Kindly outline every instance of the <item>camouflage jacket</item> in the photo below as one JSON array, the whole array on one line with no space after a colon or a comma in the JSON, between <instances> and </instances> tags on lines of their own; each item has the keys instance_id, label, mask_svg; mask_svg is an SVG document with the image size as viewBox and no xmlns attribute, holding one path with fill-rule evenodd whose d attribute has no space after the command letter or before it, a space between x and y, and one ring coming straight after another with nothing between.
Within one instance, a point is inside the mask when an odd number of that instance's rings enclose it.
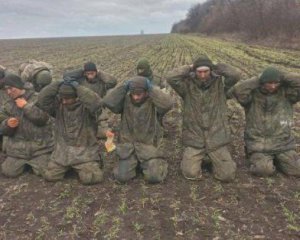
<instances>
[{"instance_id":1,"label":"camouflage jacket","mask_svg":"<svg viewBox=\"0 0 300 240\"><path fill-rule=\"evenodd\" d=\"M164 79L161 77L154 75L150 78L149 79L153 84L153 85L157 86L161 89L166 88L166 84L165 79Z\"/></svg>"},{"instance_id":2,"label":"camouflage jacket","mask_svg":"<svg viewBox=\"0 0 300 240\"><path fill-rule=\"evenodd\" d=\"M205 148L207 152L213 151L231 142L231 136L228 124L226 97L227 90L239 80L240 74L234 69L224 64L217 64L217 72L212 72L211 79L204 88L199 86L199 80L197 80L191 71L189 66L184 66L170 72L167 78L168 82L171 86L179 95L183 100L183 127L182 134L183 145L201 149Z\"/></svg>"},{"instance_id":3,"label":"camouflage jacket","mask_svg":"<svg viewBox=\"0 0 300 240\"><path fill-rule=\"evenodd\" d=\"M8 95L7 95L5 90L4 89L0 89L0 106L4 105L8 100L9 102L9 98Z\"/></svg>"},{"instance_id":4,"label":"camouflage jacket","mask_svg":"<svg viewBox=\"0 0 300 240\"><path fill-rule=\"evenodd\" d=\"M98 71L97 76L97 77L94 82L90 82L88 81L84 78L80 81L81 85L82 85L94 91L95 92L102 98L105 96L108 90L115 87L117 83L117 79L112 76L102 71Z\"/></svg>"},{"instance_id":5,"label":"camouflage jacket","mask_svg":"<svg viewBox=\"0 0 300 240\"><path fill-rule=\"evenodd\" d=\"M282 84L277 92L273 94L266 93L260 86L258 76L238 83L231 90L232 94L245 109L246 121L246 125L244 137L248 153L255 152L275 153L295 149L295 141L292 134L293 116L293 105L300 100L300 75L290 74L285 74L282 80Z\"/></svg>"},{"instance_id":6,"label":"camouflage jacket","mask_svg":"<svg viewBox=\"0 0 300 240\"><path fill-rule=\"evenodd\" d=\"M173 102L170 96L164 93L156 87L153 87L149 92L149 97L141 106L137 106L132 103L130 96L123 84L119 84L116 88L111 91L103 100L103 105L108 108L113 112L121 115L120 143L124 143L128 142L133 143L140 143L150 145L157 146L161 136L161 119L172 107Z\"/></svg>"},{"instance_id":7,"label":"camouflage jacket","mask_svg":"<svg viewBox=\"0 0 300 240\"><path fill-rule=\"evenodd\" d=\"M36 74L43 70L47 70L51 72L52 70L52 66L49 64L48 63L34 60L29 60L29 61L24 63L20 65L19 70L19 75L24 82L32 82Z\"/></svg>"},{"instance_id":8,"label":"camouflage jacket","mask_svg":"<svg viewBox=\"0 0 300 240\"><path fill-rule=\"evenodd\" d=\"M66 106L61 103L57 95L61 82L54 82L47 86L40 92L38 100L39 106L55 118L55 147L51 159L61 165L66 166L87 162L100 160L98 152L98 146L96 136L97 130L97 126L95 113L101 108L101 98L95 93L89 89L79 85L76 89L78 97L78 101L74 104Z\"/></svg>"},{"instance_id":9,"label":"camouflage jacket","mask_svg":"<svg viewBox=\"0 0 300 240\"><path fill-rule=\"evenodd\" d=\"M53 147L52 123L49 115L36 106L37 98L37 93L30 91L26 91L23 97L27 100L28 104L22 109L18 108L13 100L9 100L1 107L0 114L1 130L4 136L7 136L6 145L6 152L8 156L17 158L28 159L30 160L33 157L52 152ZM19 119L20 123L17 128L11 128L7 126L7 120L11 117L15 117Z\"/></svg>"},{"instance_id":10,"label":"camouflage jacket","mask_svg":"<svg viewBox=\"0 0 300 240\"><path fill-rule=\"evenodd\" d=\"M3 80L4 78L0 80L0 106L2 106L5 102L9 101L10 98L9 98L4 89L4 82ZM4 67L0 65L0 69L3 70L4 70L4 75L6 76L8 73L7 69Z\"/></svg>"}]
</instances>

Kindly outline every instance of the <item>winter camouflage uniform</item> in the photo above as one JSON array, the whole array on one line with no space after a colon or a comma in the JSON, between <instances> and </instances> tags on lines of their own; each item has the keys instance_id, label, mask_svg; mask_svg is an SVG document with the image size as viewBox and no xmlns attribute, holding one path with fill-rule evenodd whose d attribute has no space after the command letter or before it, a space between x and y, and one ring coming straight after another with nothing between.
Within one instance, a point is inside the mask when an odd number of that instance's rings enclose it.
<instances>
[{"instance_id":1,"label":"winter camouflage uniform","mask_svg":"<svg viewBox=\"0 0 300 240\"><path fill-rule=\"evenodd\" d=\"M239 73L234 69L224 64L218 64L215 69L211 74L211 78L204 83L197 79L190 66L184 66L170 72L167 79L172 88L176 91L183 100L183 128L182 133L183 139L183 144L185 147L181 167L182 172L185 177L192 180L200 179L202 176L201 166L204 160L208 160L212 165L213 174L216 179L223 181L230 181L235 178L236 164L232 159L226 146L231 142L230 129L228 125L227 113L226 96L227 90L239 80ZM208 58L203 60L210 61Z\"/></svg>"},{"instance_id":2,"label":"winter camouflage uniform","mask_svg":"<svg viewBox=\"0 0 300 240\"><path fill-rule=\"evenodd\" d=\"M267 176L272 175L275 171L274 160L281 171L288 175L300 176L300 159L295 150L295 141L292 134L293 116L293 104L297 103L300 99L300 76L293 74L281 74L281 84L277 92L271 94L265 91L261 86L261 81L259 77L255 77L238 83L231 90L232 94L234 95L240 104L244 107L246 116L246 125L244 137L250 164L250 171L254 174L262 176Z\"/></svg>"},{"instance_id":3,"label":"winter camouflage uniform","mask_svg":"<svg viewBox=\"0 0 300 240\"><path fill-rule=\"evenodd\" d=\"M137 167L140 167L144 175L145 180L151 183L157 183L162 181L166 178L168 165L165 159L165 155L158 147L161 137L162 132L161 119L172 107L172 102L170 96L164 93L156 87L149 88L149 97L141 104L137 105L132 103L131 98L126 85L120 84L114 89L103 99L104 105L116 114L121 114L121 122L119 143L117 146L117 155L119 159L118 164L114 170L114 174L117 180L121 182L125 182L135 177ZM132 81L145 81L145 77L134 77Z\"/></svg>"},{"instance_id":4,"label":"winter camouflage uniform","mask_svg":"<svg viewBox=\"0 0 300 240\"><path fill-rule=\"evenodd\" d=\"M54 82L43 89L39 96L39 105L52 116L55 118L55 147L53 152L45 174L45 178L50 181L55 181L63 179L65 172L72 168L78 172L79 177L83 184L92 184L97 183L103 180L103 173L99 165L100 158L98 152L98 148L96 136L97 128L96 117L96 113L99 109L101 105L101 100L99 96L92 91L80 85L75 87L73 91L77 94L78 100L77 102L71 105L63 105L58 95L59 90L62 86L62 82Z\"/></svg>"},{"instance_id":5,"label":"winter camouflage uniform","mask_svg":"<svg viewBox=\"0 0 300 240\"><path fill-rule=\"evenodd\" d=\"M1 125L0 129L6 138L6 153L7 157L2 165L2 171L4 175L11 177L15 177L21 174L24 170L26 164L32 167L34 173L41 176L48 163L53 147L52 124L48 114L43 111L35 105L37 100L37 94L30 90L26 90L24 97L28 102L23 109L18 108L13 100L8 101L1 107L0 114L0 119ZM7 126L7 119L11 117L15 117L19 119L20 123L17 128L11 128Z\"/></svg>"}]
</instances>

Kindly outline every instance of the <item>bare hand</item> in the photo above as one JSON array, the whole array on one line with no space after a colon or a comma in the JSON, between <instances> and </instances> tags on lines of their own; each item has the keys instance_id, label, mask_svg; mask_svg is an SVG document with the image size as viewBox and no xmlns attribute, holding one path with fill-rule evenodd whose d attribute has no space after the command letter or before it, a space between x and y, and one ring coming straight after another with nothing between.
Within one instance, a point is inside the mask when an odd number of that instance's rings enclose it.
<instances>
[{"instance_id":1,"label":"bare hand","mask_svg":"<svg viewBox=\"0 0 300 240\"><path fill-rule=\"evenodd\" d=\"M107 138L111 138L114 137L114 133L110 130L107 130L106 132L106 136Z\"/></svg>"},{"instance_id":2,"label":"bare hand","mask_svg":"<svg viewBox=\"0 0 300 240\"><path fill-rule=\"evenodd\" d=\"M16 118L10 118L7 120L7 124L10 128L14 128L18 127L19 124L19 120Z\"/></svg>"},{"instance_id":3,"label":"bare hand","mask_svg":"<svg viewBox=\"0 0 300 240\"><path fill-rule=\"evenodd\" d=\"M21 109L25 107L27 103L27 101L23 98L17 98L15 101L16 104L18 108L22 108Z\"/></svg>"}]
</instances>

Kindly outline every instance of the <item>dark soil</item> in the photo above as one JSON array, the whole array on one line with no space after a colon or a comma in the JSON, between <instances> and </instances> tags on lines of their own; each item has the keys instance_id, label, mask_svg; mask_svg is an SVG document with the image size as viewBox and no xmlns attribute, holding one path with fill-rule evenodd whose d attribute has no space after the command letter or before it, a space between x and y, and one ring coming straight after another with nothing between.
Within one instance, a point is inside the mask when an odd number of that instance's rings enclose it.
<instances>
[{"instance_id":1,"label":"dark soil","mask_svg":"<svg viewBox=\"0 0 300 240\"><path fill-rule=\"evenodd\" d=\"M103 183L92 186L84 186L78 180L76 173L72 172L68 173L64 181L55 183L47 182L29 171L15 179L7 178L0 174L0 240L33 239L145 239L211 239L215 240L222 239L238 240L245 239L300 239L300 182L298 178L287 177L280 173L271 178L261 178L250 175L245 161L243 139L243 119L239 117L232 120L234 140L231 149L232 154L238 165L237 179L231 183L221 183L214 179L210 173L205 171L203 180L194 182L184 179L179 171L182 149L180 141L180 114L178 106L167 117L165 124L167 129L166 137L164 146L168 157L169 173L166 181L161 184L153 185L146 184L141 176L124 185L117 184L112 177L112 169L116 161L115 157L102 152L104 160L105 179ZM15 68L16 64L29 57L38 57L42 48L34 54L30 51L34 46L34 42L30 46L30 39L23 42L29 49L19 48L23 50L15 53L12 48L6 41L7 57L1 57L8 66ZM120 42L121 46L127 49L122 55L125 62L129 50L137 48L137 52L132 50L131 55L137 58L144 49L139 47L146 42L151 49L152 42L134 40L137 44ZM77 62L61 54L62 59L58 59L59 63L64 62L64 67L58 64L60 69L82 63L88 57L83 57ZM55 50L49 39L50 48L45 50L46 57L40 60L50 60L55 64L49 49ZM75 39L68 49L75 49L81 46ZM91 47L96 40L92 38L90 43ZM5 159L2 152L0 163ZM134 67L133 62L125 68ZM106 45L114 45L114 40ZM12 58L21 55L19 59ZM85 46L89 43L81 43ZM73 55L79 55L73 51ZM17 41L14 45L19 46Z\"/></svg>"}]
</instances>

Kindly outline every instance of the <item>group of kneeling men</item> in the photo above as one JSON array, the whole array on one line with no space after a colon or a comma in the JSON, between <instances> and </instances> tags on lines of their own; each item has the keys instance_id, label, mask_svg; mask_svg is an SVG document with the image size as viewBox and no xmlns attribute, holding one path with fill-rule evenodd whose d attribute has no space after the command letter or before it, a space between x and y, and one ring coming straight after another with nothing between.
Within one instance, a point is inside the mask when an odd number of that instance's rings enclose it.
<instances>
[{"instance_id":1,"label":"group of kneeling men","mask_svg":"<svg viewBox=\"0 0 300 240\"><path fill-rule=\"evenodd\" d=\"M161 79L157 81L147 60L142 60L138 63L136 76L118 84L114 77L98 69L94 63L88 61L82 69L66 72L61 81L52 81L50 68L46 63L31 61L20 66L18 75L11 73L0 67L1 90L0 131L3 137L3 150L6 157L1 167L3 174L9 177L15 177L23 173L26 165L30 166L35 174L40 175L50 181L62 180L69 169L74 169L83 184L93 184L103 181L103 170L100 165L100 159L97 136L102 130L105 134L108 110L116 114L121 114L120 131L116 146L116 155L118 160L113 172L116 180L120 182L127 182L141 172L148 183L159 183L167 177L168 167L166 155L160 147L163 133L163 117L174 105L172 97L162 89ZM300 177L300 159L295 149L295 140L292 134L293 118L293 105L300 100L300 75L282 72L272 67L266 68L259 76L240 81L240 73L232 67L221 63L215 65L207 56L200 56L192 65L188 65L172 70L167 77L167 82L182 99L182 143L184 147L181 168L184 177L193 180L202 179L202 163L210 163L213 176L220 181L228 182L234 180L237 166L227 147L231 142L231 134L228 121L226 99L235 98L245 110L246 122L244 137L246 153L251 173L261 176L271 176L277 168L287 175Z\"/></svg>"}]
</instances>

